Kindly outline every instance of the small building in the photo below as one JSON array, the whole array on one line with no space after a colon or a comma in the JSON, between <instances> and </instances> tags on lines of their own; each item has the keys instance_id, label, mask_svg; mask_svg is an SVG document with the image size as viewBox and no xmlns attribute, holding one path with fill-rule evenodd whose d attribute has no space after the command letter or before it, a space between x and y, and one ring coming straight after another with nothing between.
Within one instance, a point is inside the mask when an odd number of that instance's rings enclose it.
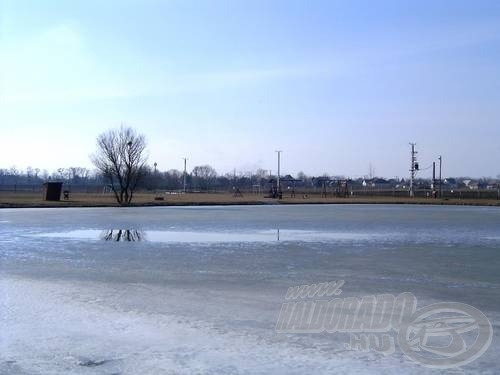
<instances>
[{"instance_id":1,"label":"small building","mask_svg":"<svg viewBox=\"0 0 500 375\"><path fill-rule=\"evenodd\" d=\"M63 183L61 182L47 182L43 184L44 188L44 192L45 200L50 201L60 201Z\"/></svg>"}]
</instances>

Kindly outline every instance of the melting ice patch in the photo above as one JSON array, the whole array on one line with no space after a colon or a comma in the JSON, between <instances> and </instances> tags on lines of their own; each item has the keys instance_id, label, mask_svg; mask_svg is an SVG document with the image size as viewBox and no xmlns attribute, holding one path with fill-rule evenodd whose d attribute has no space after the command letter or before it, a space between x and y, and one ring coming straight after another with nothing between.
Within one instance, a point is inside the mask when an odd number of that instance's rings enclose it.
<instances>
[{"instance_id":1,"label":"melting ice patch","mask_svg":"<svg viewBox=\"0 0 500 375\"><path fill-rule=\"evenodd\" d=\"M491 241L500 241L500 236L488 236L484 237L484 239Z\"/></svg>"},{"instance_id":2,"label":"melting ice patch","mask_svg":"<svg viewBox=\"0 0 500 375\"><path fill-rule=\"evenodd\" d=\"M370 240L382 238L386 238L388 234L373 233L339 232L296 230L275 230L244 231L240 232L218 231L205 232L197 231L161 231L157 230L145 231L141 231L140 241L175 243L223 243L254 242L273 242L277 241L298 242L320 242L343 241ZM107 240L116 238L116 233L126 232L131 230L106 230L86 229L84 230L76 230L65 232L57 232L38 234L36 235L41 237L60 238L80 240ZM126 239L119 239L115 241L129 241ZM115 235L110 236L110 232L114 232Z\"/></svg>"}]
</instances>

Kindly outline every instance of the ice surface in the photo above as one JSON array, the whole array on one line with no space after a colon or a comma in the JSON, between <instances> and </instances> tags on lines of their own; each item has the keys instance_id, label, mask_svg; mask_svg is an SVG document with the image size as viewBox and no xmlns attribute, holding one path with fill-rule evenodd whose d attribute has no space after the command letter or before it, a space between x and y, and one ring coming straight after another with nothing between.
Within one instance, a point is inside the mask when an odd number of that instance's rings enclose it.
<instances>
[{"instance_id":1,"label":"ice surface","mask_svg":"<svg viewBox=\"0 0 500 375\"><path fill-rule=\"evenodd\" d=\"M500 309L500 210L493 208L397 206L323 206L313 206L50 209L0 209L0 373L19 374L71 373L178 374L205 373L219 374L388 373L437 373L446 371L428 370L412 362L399 351L390 356L345 350L348 334L278 334L273 330L288 287L298 285L343 279L342 295L359 297L371 294L412 292L417 296L419 307L435 302L452 301L467 303L483 311L495 327L492 347L480 358L463 368L468 373L496 373L500 365L496 354L500 348L498 332ZM147 240L139 242L114 242L101 240L102 232L111 229L134 229L144 232Z\"/></svg>"},{"instance_id":2,"label":"ice surface","mask_svg":"<svg viewBox=\"0 0 500 375\"><path fill-rule=\"evenodd\" d=\"M267 242L289 241L310 242L326 242L334 240L369 240L373 241L379 238L386 239L392 235L388 234L382 235L374 233L337 232L319 231L289 230L278 230L242 231L238 232L224 231L214 231L210 232L194 231L178 231L170 230L162 231L154 230L145 232L141 231L143 241L160 242L187 243L218 243ZM101 240L110 232L117 232L121 229L100 230L88 229L86 230L77 230L65 232L46 233L38 234L37 236L45 237L75 239Z\"/></svg>"}]
</instances>

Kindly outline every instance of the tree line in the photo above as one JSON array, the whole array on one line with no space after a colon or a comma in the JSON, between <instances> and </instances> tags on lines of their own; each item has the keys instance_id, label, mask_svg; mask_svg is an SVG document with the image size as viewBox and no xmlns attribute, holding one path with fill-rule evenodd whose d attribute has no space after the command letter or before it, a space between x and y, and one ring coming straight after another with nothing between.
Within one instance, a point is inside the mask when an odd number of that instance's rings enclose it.
<instances>
[{"instance_id":1,"label":"tree line","mask_svg":"<svg viewBox=\"0 0 500 375\"><path fill-rule=\"evenodd\" d=\"M104 174L98 170L78 167L59 168L51 171L44 169L30 167L23 169L12 167L10 168L0 168L0 185L39 185L51 181L60 181L69 185L99 185L108 184ZM271 179L276 178L276 176L263 169L245 172L238 171L231 173L220 174L211 165L199 165L186 172L186 190L208 191L230 189L234 186L246 189L256 188L259 184L262 188ZM137 186L142 190L184 190L184 172L177 169L170 169L165 171L157 170L147 164L143 169L143 175ZM300 181L311 181L314 178L299 172Z\"/></svg>"},{"instance_id":2,"label":"tree line","mask_svg":"<svg viewBox=\"0 0 500 375\"><path fill-rule=\"evenodd\" d=\"M29 167L23 170L13 167L6 169L0 169L0 187L24 185L39 186L46 182L55 181L63 182L71 191L71 186L99 186L108 188L114 195L118 203L124 205L130 204L136 190L160 191L175 191L202 192L242 190L262 193L276 185L277 177L267 170L261 169L247 173L238 172L219 174L211 165L198 165L188 172L172 169L165 171L157 170L157 164L148 164L146 139L133 128L123 127L110 130L99 135L96 140L96 150L90 157L95 167L93 170L81 167L60 168L50 172L44 169ZM300 188L325 189L326 185L332 187L345 177L331 177L326 174L317 177L309 176L300 171L295 177L289 175L281 176L281 189ZM356 179L349 179L348 187L362 190L377 189L407 189L405 179L389 179L360 177ZM430 179L417 179L416 184L418 188L429 189ZM487 187L492 186L492 180L478 181ZM461 188L460 182L453 187Z\"/></svg>"}]
</instances>

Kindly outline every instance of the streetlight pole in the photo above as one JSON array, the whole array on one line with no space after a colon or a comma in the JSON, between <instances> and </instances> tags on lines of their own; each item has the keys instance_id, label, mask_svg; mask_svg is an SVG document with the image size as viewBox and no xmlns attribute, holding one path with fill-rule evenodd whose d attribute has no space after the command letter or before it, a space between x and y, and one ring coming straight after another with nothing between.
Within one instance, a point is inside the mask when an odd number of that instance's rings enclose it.
<instances>
[{"instance_id":1,"label":"streetlight pole","mask_svg":"<svg viewBox=\"0 0 500 375\"><path fill-rule=\"evenodd\" d=\"M183 192L186 193L186 185L187 169L187 158L183 158L184 162L184 166L183 183Z\"/></svg>"},{"instance_id":2,"label":"streetlight pole","mask_svg":"<svg viewBox=\"0 0 500 375\"><path fill-rule=\"evenodd\" d=\"M154 191L156 194L157 182L158 182L157 179L157 164L158 166L157 162L154 162L153 167L154 165L154 172L153 179Z\"/></svg>"},{"instance_id":3,"label":"streetlight pole","mask_svg":"<svg viewBox=\"0 0 500 375\"><path fill-rule=\"evenodd\" d=\"M439 195L441 199L442 197L442 157L440 154L439 159Z\"/></svg>"}]
</instances>

